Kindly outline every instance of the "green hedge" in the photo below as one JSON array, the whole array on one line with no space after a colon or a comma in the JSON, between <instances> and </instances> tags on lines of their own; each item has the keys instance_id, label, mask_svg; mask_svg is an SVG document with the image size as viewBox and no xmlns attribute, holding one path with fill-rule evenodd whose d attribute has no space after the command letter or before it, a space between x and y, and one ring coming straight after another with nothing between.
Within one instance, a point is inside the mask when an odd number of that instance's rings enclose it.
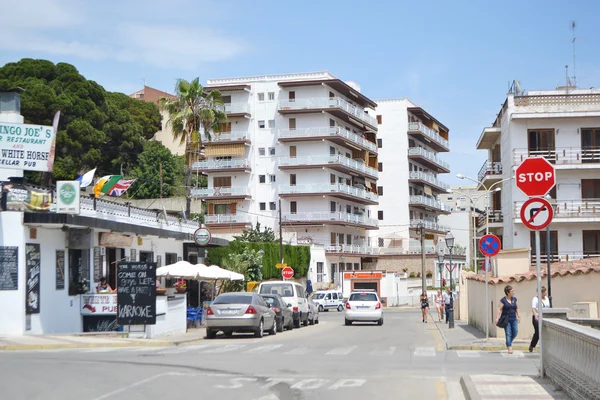
<instances>
[{"instance_id":1,"label":"green hedge","mask_svg":"<svg viewBox=\"0 0 600 400\"><path fill-rule=\"evenodd\" d=\"M224 258L233 253L242 253L246 247L257 251L261 249L264 251L263 262L263 279L281 278L281 271L275 267L279 260L279 243L266 243L246 242L232 241L228 246L220 247L211 247L207 249L206 264L211 265L215 264L221 266ZM284 245L283 250L284 262L295 270L295 277L306 277L310 263L310 248L305 246L298 246Z\"/></svg>"}]
</instances>

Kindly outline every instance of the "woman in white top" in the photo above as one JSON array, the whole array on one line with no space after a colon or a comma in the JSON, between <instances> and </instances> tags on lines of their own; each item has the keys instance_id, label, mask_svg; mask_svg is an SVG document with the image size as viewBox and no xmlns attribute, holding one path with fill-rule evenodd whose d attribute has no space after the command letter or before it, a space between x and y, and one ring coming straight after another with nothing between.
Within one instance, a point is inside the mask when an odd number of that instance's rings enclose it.
<instances>
[{"instance_id":1,"label":"woman in white top","mask_svg":"<svg viewBox=\"0 0 600 400\"><path fill-rule=\"evenodd\" d=\"M539 327L538 304L538 298L536 295L532 300L532 322L534 329L534 334L531 341L529 348L529 352L532 352L537 345L539 338ZM541 290L542 292L542 308L550 308L550 304L549 299L547 296L547 290L545 286L542 286Z\"/></svg>"}]
</instances>

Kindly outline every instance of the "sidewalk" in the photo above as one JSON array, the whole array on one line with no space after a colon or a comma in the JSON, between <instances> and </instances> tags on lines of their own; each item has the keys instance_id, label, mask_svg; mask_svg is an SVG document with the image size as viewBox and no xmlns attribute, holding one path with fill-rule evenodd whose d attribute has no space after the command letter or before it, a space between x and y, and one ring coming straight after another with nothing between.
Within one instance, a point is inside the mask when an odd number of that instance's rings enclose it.
<instances>
[{"instance_id":1,"label":"sidewalk","mask_svg":"<svg viewBox=\"0 0 600 400\"><path fill-rule=\"evenodd\" d=\"M187 333L169 335L153 339L135 338L129 338L125 336L128 334L114 333L75 334L69 335L0 335L0 351L43 349L78 348L103 347L126 347L149 346L177 346L184 343L205 339L205 328L199 328L197 329L189 329Z\"/></svg>"},{"instance_id":2,"label":"sidewalk","mask_svg":"<svg viewBox=\"0 0 600 400\"><path fill-rule=\"evenodd\" d=\"M466 400L505 399L537 399L541 400L550 399L570 399L563 392L555 390L554 385L547 379L540 379L536 377L524 376L498 375L469 375L461 377L460 381Z\"/></svg>"}]
</instances>

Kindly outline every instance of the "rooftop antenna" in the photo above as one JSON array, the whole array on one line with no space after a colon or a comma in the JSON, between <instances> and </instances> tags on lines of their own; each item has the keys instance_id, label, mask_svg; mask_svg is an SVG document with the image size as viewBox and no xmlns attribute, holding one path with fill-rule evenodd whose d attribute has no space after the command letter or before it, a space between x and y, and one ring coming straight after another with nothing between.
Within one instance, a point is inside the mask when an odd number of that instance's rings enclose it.
<instances>
[{"instance_id":1,"label":"rooftop antenna","mask_svg":"<svg viewBox=\"0 0 600 400\"><path fill-rule=\"evenodd\" d=\"M576 23L575 21L571 21L572 39L573 62L573 86L577 87L576 78L576 51L575 44L576 38L575 33Z\"/></svg>"},{"instance_id":2,"label":"rooftop antenna","mask_svg":"<svg viewBox=\"0 0 600 400\"><path fill-rule=\"evenodd\" d=\"M565 89L568 95L569 89L571 86L571 81L569 77L568 70L568 65L565 65L565 74L566 84Z\"/></svg>"},{"instance_id":3,"label":"rooftop antenna","mask_svg":"<svg viewBox=\"0 0 600 400\"><path fill-rule=\"evenodd\" d=\"M143 81L144 87L146 87L146 83L147 83L145 78L140 79Z\"/></svg>"}]
</instances>

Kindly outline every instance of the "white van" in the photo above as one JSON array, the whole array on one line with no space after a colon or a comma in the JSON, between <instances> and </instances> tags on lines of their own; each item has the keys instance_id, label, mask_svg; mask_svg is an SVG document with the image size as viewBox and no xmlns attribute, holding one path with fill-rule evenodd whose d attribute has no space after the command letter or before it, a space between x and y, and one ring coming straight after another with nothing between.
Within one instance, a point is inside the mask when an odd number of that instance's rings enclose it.
<instances>
[{"instance_id":1,"label":"white van","mask_svg":"<svg viewBox=\"0 0 600 400\"><path fill-rule=\"evenodd\" d=\"M281 296L289 307L292 309L293 313L294 327L299 328L301 324L307 327L309 319L309 308L305 290L301 284L290 281L269 281L267 282L263 282L259 285L258 292L260 294L277 294Z\"/></svg>"},{"instance_id":2,"label":"white van","mask_svg":"<svg viewBox=\"0 0 600 400\"><path fill-rule=\"evenodd\" d=\"M344 310L344 298L342 292L338 291L322 290L324 291L317 291L313 294L312 299L314 303L319 307L319 311L330 310L336 310L340 312Z\"/></svg>"}]
</instances>

